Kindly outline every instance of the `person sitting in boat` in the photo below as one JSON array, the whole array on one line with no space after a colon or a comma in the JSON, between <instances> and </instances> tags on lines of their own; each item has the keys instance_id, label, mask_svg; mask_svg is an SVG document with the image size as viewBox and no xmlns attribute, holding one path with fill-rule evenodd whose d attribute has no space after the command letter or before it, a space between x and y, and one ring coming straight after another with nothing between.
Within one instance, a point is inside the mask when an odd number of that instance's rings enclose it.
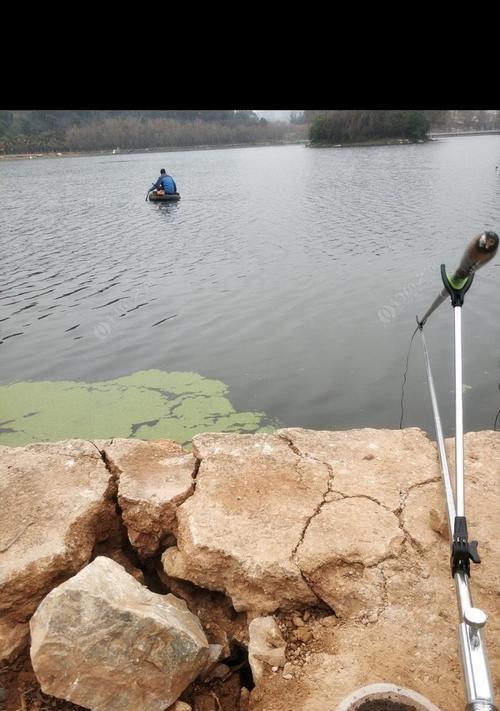
<instances>
[{"instance_id":1,"label":"person sitting in boat","mask_svg":"<svg viewBox=\"0 0 500 711\"><path fill-rule=\"evenodd\" d=\"M163 167L160 171L160 176L150 189L150 192L155 190L157 195L163 193L172 194L177 192L176 184L174 180L171 176L167 174Z\"/></svg>"}]
</instances>

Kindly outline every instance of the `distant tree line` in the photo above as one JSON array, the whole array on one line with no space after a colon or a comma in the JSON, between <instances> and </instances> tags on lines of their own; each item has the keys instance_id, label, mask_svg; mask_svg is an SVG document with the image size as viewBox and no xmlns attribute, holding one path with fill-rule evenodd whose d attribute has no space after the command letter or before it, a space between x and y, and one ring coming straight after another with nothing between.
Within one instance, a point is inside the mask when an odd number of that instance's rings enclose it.
<instances>
[{"instance_id":1,"label":"distant tree line","mask_svg":"<svg viewBox=\"0 0 500 711\"><path fill-rule=\"evenodd\" d=\"M329 144L359 142L381 139L394 139L423 140L430 128L430 120L420 111L400 111L392 110L364 111L355 110L351 111L333 111L321 113L315 117L310 126L309 136L312 144Z\"/></svg>"},{"instance_id":2,"label":"distant tree line","mask_svg":"<svg viewBox=\"0 0 500 711\"><path fill-rule=\"evenodd\" d=\"M284 123L270 123L248 110L191 111L169 110L134 111L95 111L91 110L73 111L0 111L0 153L65 151L108 150L112 148L133 149L164 147L179 147L200 145L249 144L290 141L306 138L307 128L299 124L295 126Z\"/></svg>"},{"instance_id":3,"label":"distant tree line","mask_svg":"<svg viewBox=\"0 0 500 711\"><path fill-rule=\"evenodd\" d=\"M487 130L500 129L500 111L488 110L371 111L321 110L291 111L289 124L268 122L250 110L59 110L7 111L0 111L0 153L20 153L62 151L89 151L110 150L116 147L123 149L144 149L206 145L275 143L309 139L313 144L360 142L376 139L405 138L411 140L423 139L429 130L440 131Z\"/></svg>"}]
</instances>

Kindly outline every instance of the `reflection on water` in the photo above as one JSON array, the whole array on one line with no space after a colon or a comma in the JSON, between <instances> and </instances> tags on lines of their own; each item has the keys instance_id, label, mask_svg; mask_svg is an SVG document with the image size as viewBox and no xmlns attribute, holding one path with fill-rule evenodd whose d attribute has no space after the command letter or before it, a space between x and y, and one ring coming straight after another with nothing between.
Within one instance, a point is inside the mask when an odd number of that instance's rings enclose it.
<instances>
[{"instance_id":1,"label":"reflection on water","mask_svg":"<svg viewBox=\"0 0 500 711\"><path fill-rule=\"evenodd\" d=\"M271 431L270 421L260 412L236 412L226 397L227 387L221 381L206 379L195 373L183 372L168 373L155 370L139 372L114 380L89 383L66 381L21 382L0 387L0 444L19 446L35 441L55 441L74 437L87 438L134 437L147 440L162 438L173 439L187 446L195 433L212 431L241 432Z\"/></svg>"}]
</instances>

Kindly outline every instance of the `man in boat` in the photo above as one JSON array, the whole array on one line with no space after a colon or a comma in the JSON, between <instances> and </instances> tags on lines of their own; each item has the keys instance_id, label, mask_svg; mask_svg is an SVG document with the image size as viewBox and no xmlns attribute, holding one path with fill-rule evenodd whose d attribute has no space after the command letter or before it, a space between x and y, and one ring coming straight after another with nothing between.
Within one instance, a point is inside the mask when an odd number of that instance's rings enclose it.
<instances>
[{"instance_id":1,"label":"man in boat","mask_svg":"<svg viewBox=\"0 0 500 711\"><path fill-rule=\"evenodd\" d=\"M176 184L174 180L171 176L167 174L163 167L160 171L160 175L149 191L150 192L154 190L159 191L159 195L163 191L164 193L171 194L176 193L177 189Z\"/></svg>"}]
</instances>

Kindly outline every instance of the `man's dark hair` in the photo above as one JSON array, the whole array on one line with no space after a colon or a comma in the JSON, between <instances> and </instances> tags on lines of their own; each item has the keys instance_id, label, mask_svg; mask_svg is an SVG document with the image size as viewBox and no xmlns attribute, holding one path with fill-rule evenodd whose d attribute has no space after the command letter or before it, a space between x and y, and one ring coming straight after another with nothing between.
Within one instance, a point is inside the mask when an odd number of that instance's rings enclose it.
<instances>
[{"instance_id":1,"label":"man's dark hair","mask_svg":"<svg viewBox=\"0 0 500 711\"><path fill-rule=\"evenodd\" d=\"M165 174L166 172L166 171L163 167L160 171L160 174Z\"/></svg>"}]
</instances>

